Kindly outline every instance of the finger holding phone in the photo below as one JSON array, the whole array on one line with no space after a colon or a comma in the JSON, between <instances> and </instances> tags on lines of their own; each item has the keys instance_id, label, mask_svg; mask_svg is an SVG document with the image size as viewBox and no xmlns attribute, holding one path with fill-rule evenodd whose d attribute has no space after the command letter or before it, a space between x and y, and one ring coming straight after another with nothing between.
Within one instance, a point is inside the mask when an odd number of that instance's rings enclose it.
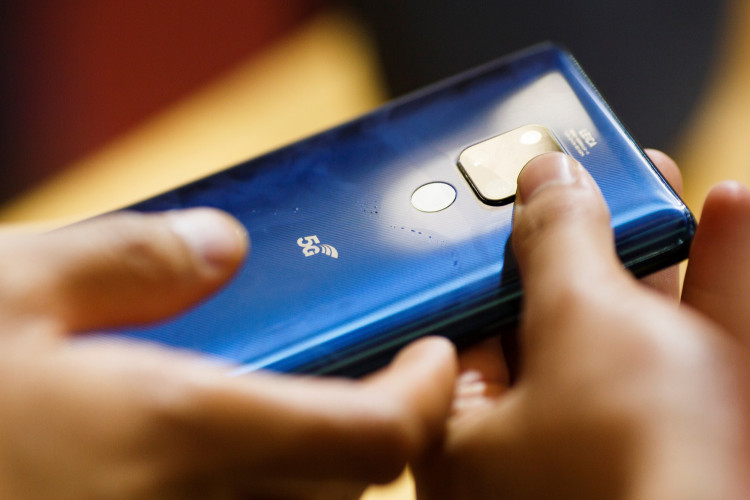
<instances>
[{"instance_id":1,"label":"finger holding phone","mask_svg":"<svg viewBox=\"0 0 750 500\"><path fill-rule=\"evenodd\" d=\"M215 210L199 209L155 215L120 214L101 218L44 235L3 235L0 247L0 447L0 498L201 498L235 496L314 498L356 498L367 484L395 479L405 464L441 434L449 407L455 364L452 346L442 339L427 339L404 350L390 366L361 381L330 380L259 374L228 378L226 366L193 354L99 336L94 338L74 333L153 321L181 311L224 283L242 262L249 245L244 230L232 218Z\"/></svg>"},{"instance_id":2,"label":"finger holding phone","mask_svg":"<svg viewBox=\"0 0 750 500\"><path fill-rule=\"evenodd\" d=\"M534 159L521 174L514 218L513 246L526 291L521 323L521 370L517 383L509 388L498 345L480 347L463 355L454 412L442 451L416 466L420 498L578 498L735 498L748 492L744 468L750 458L749 390L746 297L750 296L750 281L742 249L750 248L750 192L734 184L723 184L710 193L691 253L681 307L675 304L673 279L659 280L660 293L638 282L622 269L614 251L607 208L590 176L576 161L562 155L550 154Z\"/></svg>"}]
</instances>

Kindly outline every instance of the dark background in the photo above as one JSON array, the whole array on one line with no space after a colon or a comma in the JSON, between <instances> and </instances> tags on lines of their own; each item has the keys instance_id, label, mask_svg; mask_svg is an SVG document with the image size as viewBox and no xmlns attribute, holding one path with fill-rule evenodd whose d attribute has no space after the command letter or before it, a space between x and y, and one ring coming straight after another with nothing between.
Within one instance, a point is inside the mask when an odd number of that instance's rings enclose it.
<instances>
[{"instance_id":1,"label":"dark background","mask_svg":"<svg viewBox=\"0 0 750 500\"><path fill-rule=\"evenodd\" d=\"M712 69L724 20L725 2L700 0L573 0L480 1L412 0L353 0L352 5L371 28L380 52L388 83L393 94L397 95L516 50L546 40L558 42L570 49L623 122L643 145L669 150L694 107Z\"/></svg>"},{"instance_id":2,"label":"dark background","mask_svg":"<svg viewBox=\"0 0 750 500\"><path fill-rule=\"evenodd\" d=\"M323 0L232 0L161 2L150 0L26 0L22 2L0 2L0 66L2 77L0 100L2 164L0 168L0 202L103 144L270 44L331 3ZM642 144L669 150L695 106L711 73L724 21L724 2L699 0L633 0L622 2L609 0L543 1L347 0L343 5L355 12L368 27L377 46L391 94L395 96L545 39L560 42L573 52L627 127Z\"/></svg>"}]
</instances>

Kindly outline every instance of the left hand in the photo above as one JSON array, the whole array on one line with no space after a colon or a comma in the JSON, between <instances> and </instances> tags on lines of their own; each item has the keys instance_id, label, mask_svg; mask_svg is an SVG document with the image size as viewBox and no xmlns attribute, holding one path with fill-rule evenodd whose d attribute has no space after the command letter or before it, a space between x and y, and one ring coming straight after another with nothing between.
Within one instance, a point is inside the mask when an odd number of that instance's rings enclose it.
<instances>
[{"instance_id":1,"label":"left hand","mask_svg":"<svg viewBox=\"0 0 750 500\"><path fill-rule=\"evenodd\" d=\"M453 349L444 339L425 339L405 349L390 366L361 381L322 379L256 373L234 378L227 377L226 368L187 353L154 346L114 340L71 339L78 332L153 321L185 309L224 283L241 263L249 244L241 226L227 215L214 210L198 209L157 215L121 214L108 216L41 236L0 236L0 498L268 498L355 498L371 482L383 482L396 478L406 463L441 435L449 408L455 367Z\"/></svg>"}]
</instances>

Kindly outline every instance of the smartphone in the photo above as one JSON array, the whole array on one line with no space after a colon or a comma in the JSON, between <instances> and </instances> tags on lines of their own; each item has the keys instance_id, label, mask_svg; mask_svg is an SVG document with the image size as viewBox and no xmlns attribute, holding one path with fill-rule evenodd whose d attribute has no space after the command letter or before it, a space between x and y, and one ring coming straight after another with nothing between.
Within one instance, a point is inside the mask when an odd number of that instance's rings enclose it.
<instances>
[{"instance_id":1,"label":"smartphone","mask_svg":"<svg viewBox=\"0 0 750 500\"><path fill-rule=\"evenodd\" d=\"M238 374L263 369L294 373L361 375L387 363L396 351L417 337L442 334L462 346L516 322L522 291L509 243L517 174L528 160L545 151L562 151L578 159L595 178L610 208L618 253L624 265L639 277L685 259L696 224L692 215L626 131L570 54L553 44L542 44L509 56L405 96L355 120L127 208L147 212L208 205L230 212L248 228L253 250L234 280L216 295L181 316L153 326L122 332L127 337L196 351L234 363Z\"/></svg>"}]
</instances>

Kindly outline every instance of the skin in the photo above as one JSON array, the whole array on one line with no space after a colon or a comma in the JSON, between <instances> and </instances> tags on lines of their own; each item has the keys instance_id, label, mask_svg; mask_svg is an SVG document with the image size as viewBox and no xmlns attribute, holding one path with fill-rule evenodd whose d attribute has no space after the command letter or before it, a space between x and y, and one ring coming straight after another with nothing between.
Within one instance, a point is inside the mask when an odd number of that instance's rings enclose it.
<instances>
[{"instance_id":1,"label":"skin","mask_svg":"<svg viewBox=\"0 0 750 500\"><path fill-rule=\"evenodd\" d=\"M258 374L234 378L226 377L225 368L174 350L85 337L69 342L79 332L149 321L178 312L216 289L232 275L248 250L247 236L232 218L213 210L201 209L157 215L120 214L40 236L0 236L0 389L0 498L356 498L367 484L395 479L406 463L442 433L449 410L456 365L452 346L443 339L426 339L405 349L390 366L361 382Z\"/></svg>"},{"instance_id":2,"label":"skin","mask_svg":"<svg viewBox=\"0 0 750 500\"><path fill-rule=\"evenodd\" d=\"M708 197L692 249L681 306L676 301L677 282L674 275L664 274L641 284L623 269L616 258L606 205L589 174L574 160L556 153L533 159L520 175L514 222L513 247L524 283L525 296L520 327L521 371L517 382L510 388L501 349L491 341L462 355L454 409L444 442L415 467L420 498L592 498L683 499L744 498L750 489L744 477L750 458L748 365L747 298L750 294L750 274L745 255L750 245L750 193L738 184L726 183L715 188ZM674 177L675 165L661 153L650 152L667 177Z\"/></svg>"},{"instance_id":3,"label":"skin","mask_svg":"<svg viewBox=\"0 0 750 500\"><path fill-rule=\"evenodd\" d=\"M691 253L681 307L677 304L678 276L672 269L639 283L623 270L615 256L607 208L589 175L565 156L549 155L533 160L520 176L513 242L526 291L521 327L521 373L512 388L497 339L463 353L457 368L453 348L441 339L426 339L406 348L388 368L360 382L258 374L227 379L225 369L184 353L108 340L69 341L77 333L154 320L178 312L221 286L238 267L249 246L244 232L226 215L205 209L151 216L129 214L103 218L43 236L0 236L0 386L0 498L248 498L355 498L367 483L393 479L408 460L413 462L421 498L734 498L750 490L743 477L749 462L748 316L744 303L750 283L744 251L750 243L750 192L735 184L722 184L709 194ZM673 184L678 182L675 164L658 152L649 153Z\"/></svg>"}]
</instances>

